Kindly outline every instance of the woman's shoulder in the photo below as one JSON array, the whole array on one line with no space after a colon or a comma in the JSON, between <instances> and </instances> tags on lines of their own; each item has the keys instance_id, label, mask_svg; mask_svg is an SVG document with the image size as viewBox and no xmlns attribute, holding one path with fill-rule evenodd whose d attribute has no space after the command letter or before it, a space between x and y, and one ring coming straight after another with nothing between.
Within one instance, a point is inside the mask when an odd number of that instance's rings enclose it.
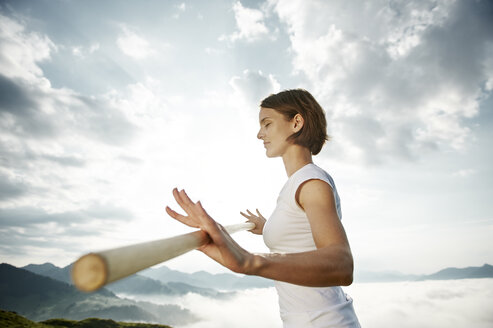
<instances>
[{"instance_id":1,"label":"woman's shoulder","mask_svg":"<svg viewBox=\"0 0 493 328\"><path fill-rule=\"evenodd\" d=\"M326 171L315 164L311 163L306 165L296 172L296 175L293 180L293 185L299 185L308 180L316 179L324 181L328 183L333 187L334 183L332 178Z\"/></svg>"},{"instance_id":2,"label":"woman's shoulder","mask_svg":"<svg viewBox=\"0 0 493 328\"><path fill-rule=\"evenodd\" d=\"M309 163L299 170L299 176L312 176L310 175L317 176L323 176L330 177L330 175L323 169L317 165L313 163Z\"/></svg>"}]
</instances>

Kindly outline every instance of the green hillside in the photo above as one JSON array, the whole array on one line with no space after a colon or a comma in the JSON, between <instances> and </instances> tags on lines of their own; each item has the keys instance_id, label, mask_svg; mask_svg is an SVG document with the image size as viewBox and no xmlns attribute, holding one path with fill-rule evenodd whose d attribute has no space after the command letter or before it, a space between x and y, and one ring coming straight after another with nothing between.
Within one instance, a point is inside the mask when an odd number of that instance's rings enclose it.
<instances>
[{"instance_id":1,"label":"green hillside","mask_svg":"<svg viewBox=\"0 0 493 328\"><path fill-rule=\"evenodd\" d=\"M18 328L22 327L31 328L50 328L54 326L51 326L34 322L23 317L19 315L14 312L5 311L0 309L0 327L5 328Z\"/></svg>"},{"instance_id":2,"label":"green hillside","mask_svg":"<svg viewBox=\"0 0 493 328\"><path fill-rule=\"evenodd\" d=\"M170 326L153 324L117 322L112 320L104 319L90 318L79 321L60 319L52 319L41 322L34 322L23 317L14 312L0 310L0 327L5 328L80 328L171 328Z\"/></svg>"}]
</instances>

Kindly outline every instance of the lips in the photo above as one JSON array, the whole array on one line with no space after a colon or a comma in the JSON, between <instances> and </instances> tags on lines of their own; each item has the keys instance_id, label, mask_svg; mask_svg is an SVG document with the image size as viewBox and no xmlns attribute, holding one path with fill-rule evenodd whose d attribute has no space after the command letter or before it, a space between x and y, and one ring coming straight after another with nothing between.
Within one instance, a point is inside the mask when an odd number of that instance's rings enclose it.
<instances>
[{"instance_id":1,"label":"lips","mask_svg":"<svg viewBox=\"0 0 493 328\"><path fill-rule=\"evenodd\" d=\"M268 142L264 142L263 145L264 143L264 147L268 144L270 143Z\"/></svg>"}]
</instances>

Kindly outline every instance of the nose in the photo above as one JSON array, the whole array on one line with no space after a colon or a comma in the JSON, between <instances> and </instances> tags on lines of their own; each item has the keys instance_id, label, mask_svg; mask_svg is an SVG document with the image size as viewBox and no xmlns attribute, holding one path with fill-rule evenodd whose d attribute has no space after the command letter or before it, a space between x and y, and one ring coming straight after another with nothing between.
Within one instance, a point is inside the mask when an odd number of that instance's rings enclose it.
<instances>
[{"instance_id":1,"label":"nose","mask_svg":"<svg viewBox=\"0 0 493 328\"><path fill-rule=\"evenodd\" d=\"M257 138L259 139L263 139L264 135L262 131L262 130L261 128L257 134Z\"/></svg>"}]
</instances>

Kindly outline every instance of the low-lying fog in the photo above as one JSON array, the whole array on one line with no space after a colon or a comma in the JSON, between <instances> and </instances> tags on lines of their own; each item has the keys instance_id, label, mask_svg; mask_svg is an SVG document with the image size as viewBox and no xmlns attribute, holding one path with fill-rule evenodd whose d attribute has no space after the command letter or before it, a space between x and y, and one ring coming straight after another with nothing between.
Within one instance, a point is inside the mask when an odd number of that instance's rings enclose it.
<instances>
[{"instance_id":1,"label":"low-lying fog","mask_svg":"<svg viewBox=\"0 0 493 328\"><path fill-rule=\"evenodd\" d=\"M397 326L401 328L471 328L488 328L493 327L493 311L491 311L491 301L493 297L493 279L468 279L462 280L408 282L386 283L357 283L343 289L354 299L354 305L363 328L393 328ZM175 328L249 328L253 327L264 328L282 327L278 312L277 295L274 288L264 288L238 291L236 296L229 299L218 300L191 293L181 297L141 296L123 295L119 296L161 304L176 304L186 308L202 318L202 322Z\"/></svg>"}]
</instances>

